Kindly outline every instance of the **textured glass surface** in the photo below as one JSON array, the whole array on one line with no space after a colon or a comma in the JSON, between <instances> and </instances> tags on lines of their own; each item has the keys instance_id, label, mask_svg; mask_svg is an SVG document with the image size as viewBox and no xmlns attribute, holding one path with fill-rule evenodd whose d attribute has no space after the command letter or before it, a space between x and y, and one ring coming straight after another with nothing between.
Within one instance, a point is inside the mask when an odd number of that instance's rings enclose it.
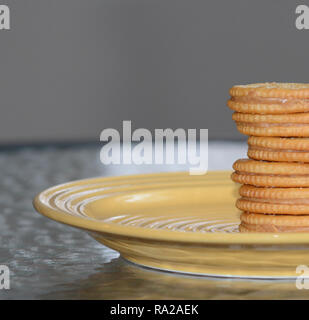
<instances>
[{"instance_id":1,"label":"textured glass surface","mask_svg":"<svg viewBox=\"0 0 309 320\"><path fill-rule=\"evenodd\" d=\"M32 199L40 191L53 185L73 180L91 177L173 170L182 170L186 167L168 166L103 166L99 161L100 147L90 146L78 146L73 147L47 147L4 150L0 152L1 177L0 182L0 264L9 266L11 273L11 290L0 290L0 299L174 299L218 299L303 298L309 297L307 290L296 290L295 281L252 281L195 277L155 271L138 267L121 259L118 253L103 246L82 231L50 220L36 213L32 206ZM211 143L209 151L209 169L230 169L234 160L245 156L246 144L228 143Z\"/></svg>"}]
</instances>

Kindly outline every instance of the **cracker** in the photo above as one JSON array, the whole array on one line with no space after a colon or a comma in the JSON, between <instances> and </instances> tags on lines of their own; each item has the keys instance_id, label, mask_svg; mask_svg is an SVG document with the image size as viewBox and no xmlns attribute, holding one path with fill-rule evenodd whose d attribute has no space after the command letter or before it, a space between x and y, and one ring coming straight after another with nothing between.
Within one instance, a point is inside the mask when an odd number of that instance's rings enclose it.
<instances>
[{"instance_id":1,"label":"cracker","mask_svg":"<svg viewBox=\"0 0 309 320\"><path fill-rule=\"evenodd\" d=\"M237 122L246 123L254 123L277 124L309 124L309 113L284 114L279 114L275 115L269 114L265 115L261 114L253 114L236 112L232 115L232 119Z\"/></svg>"},{"instance_id":2,"label":"cracker","mask_svg":"<svg viewBox=\"0 0 309 320\"><path fill-rule=\"evenodd\" d=\"M239 227L240 232L275 232L273 233L282 232L309 232L309 216L300 216L278 215L272 215L258 214L246 212L242 213L240 217L241 223Z\"/></svg>"},{"instance_id":3,"label":"cracker","mask_svg":"<svg viewBox=\"0 0 309 320\"><path fill-rule=\"evenodd\" d=\"M261 99L261 101L252 100L246 101L240 101L240 98L232 99L228 100L227 104L229 108L235 111L243 113L262 114L284 114L304 112L309 112L309 99L298 100L294 99L290 99L287 101L283 100L277 101L272 101L272 102Z\"/></svg>"},{"instance_id":4,"label":"cracker","mask_svg":"<svg viewBox=\"0 0 309 320\"><path fill-rule=\"evenodd\" d=\"M254 126L254 124L246 123L236 123L237 127L238 130L243 134L251 136L277 137L309 137L309 124L303 125L285 126L281 126L277 124L273 126L259 127Z\"/></svg>"},{"instance_id":5,"label":"cracker","mask_svg":"<svg viewBox=\"0 0 309 320\"><path fill-rule=\"evenodd\" d=\"M303 204L293 204L292 200L290 204L282 203L275 203L259 201L254 201L254 199L245 199L239 198L236 203L236 207L241 210L254 213L268 214L289 215L309 215L309 203Z\"/></svg>"},{"instance_id":6,"label":"cracker","mask_svg":"<svg viewBox=\"0 0 309 320\"><path fill-rule=\"evenodd\" d=\"M248 145L251 147L256 147L272 149L279 150L287 150L304 151L308 151L309 153L309 138L292 138L270 137L260 137L252 136L248 138Z\"/></svg>"},{"instance_id":7,"label":"cracker","mask_svg":"<svg viewBox=\"0 0 309 320\"><path fill-rule=\"evenodd\" d=\"M308 199L309 201L309 188L268 188L256 187L248 185L244 185L239 188L239 192L240 196L248 198L267 199Z\"/></svg>"},{"instance_id":8,"label":"cracker","mask_svg":"<svg viewBox=\"0 0 309 320\"><path fill-rule=\"evenodd\" d=\"M309 152L301 152L297 151L295 152L289 151L267 150L263 150L252 147L249 147L247 154L249 158L257 160L277 161L278 162L300 162L309 163Z\"/></svg>"},{"instance_id":9,"label":"cracker","mask_svg":"<svg viewBox=\"0 0 309 320\"><path fill-rule=\"evenodd\" d=\"M240 96L264 97L283 98L309 98L309 84L303 83L285 83L267 82L265 83L259 83L243 85L237 85L232 87L229 92L231 96L237 97Z\"/></svg>"},{"instance_id":10,"label":"cracker","mask_svg":"<svg viewBox=\"0 0 309 320\"><path fill-rule=\"evenodd\" d=\"M233 169L238 172L263 174L276 175L302 175L306 174L309 175L309 164L295 163L283 162L285 163L263 161L259 161L248 159L238 159L233 165Z\"/></svg>"},{"instance_id":11,"label":"cracker","mask_svg":"<svg viewBox=\"0 0 309 320\"><path fill-rule=\"evenodd\" d=\"M243 173L240 173L235 172L231 174L231 179L235 182L242 184L246 184L255 186L268 187L284 187L286 188L291 187L309 187L309 177L300 176L292 177L279 176L263 175L255 175Z\"/></svg>"}]
</instances>

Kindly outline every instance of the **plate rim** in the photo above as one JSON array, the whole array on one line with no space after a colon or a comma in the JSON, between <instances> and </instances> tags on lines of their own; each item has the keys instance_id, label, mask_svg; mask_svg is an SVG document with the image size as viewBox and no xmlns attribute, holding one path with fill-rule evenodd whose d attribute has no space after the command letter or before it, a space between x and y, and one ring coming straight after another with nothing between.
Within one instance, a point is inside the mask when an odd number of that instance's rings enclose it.
<instances>
[{"instance_id":1,"label":"plate rim","mask_svg":"<svg viewBox=\"0 0 309 320\"><path fill-rule=\"evenodd\" d=\"M167 172L127 175L114 176L110 177L97 177L75 180L53 186L46 189L38 193L33 200L33 205L37 212L48 218L67 225L88 231L97 232L124 237L146 239L153 241L160 241L202 244L239 245L280 245L309 244L309 233L224 233L222 232L200 233L177 231L171 231L152 229L130 226L111 224L104 222L92 220L79 216L73 216L64 211L59 208L55 209L47 205L44 200L46 193L50 193L54 190L71 185L79 185L88 184L95 181L111 182L125 179L133 180L137 178L146 178L172 176L176 177L190 174L186 171L178 171L176 172ZM230 175L232 170L216 170L214 171L208 171L207 174L223 174ZM186 237L182 236L185 232Z\"/></svg>"}]
</instances>

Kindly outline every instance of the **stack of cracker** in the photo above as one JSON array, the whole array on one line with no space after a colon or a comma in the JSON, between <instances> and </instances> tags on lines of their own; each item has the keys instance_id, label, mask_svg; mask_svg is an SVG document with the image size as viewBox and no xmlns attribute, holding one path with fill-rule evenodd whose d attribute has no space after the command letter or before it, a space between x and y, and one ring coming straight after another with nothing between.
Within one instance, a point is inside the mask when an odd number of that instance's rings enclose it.
<instances>
[{"instance_id":1,"label":"stack of cracker","mask_svg":"<svg viewBox=\"0 0 309 320\"><path fill-rule=\"evenodd\" d=\"M237 200L236 207L243 211L240 218L241 223L239 228L241 232L309 232L309 84L289 83L261 83L235 86L230 89L231 98L228 102L228 106L235 111L233 117L240 132L249 136L248 143L248 159L241 159L236 161L233 166L232 180L242 184L239 191L241 198Z\"/></svg>"}]
</instances>

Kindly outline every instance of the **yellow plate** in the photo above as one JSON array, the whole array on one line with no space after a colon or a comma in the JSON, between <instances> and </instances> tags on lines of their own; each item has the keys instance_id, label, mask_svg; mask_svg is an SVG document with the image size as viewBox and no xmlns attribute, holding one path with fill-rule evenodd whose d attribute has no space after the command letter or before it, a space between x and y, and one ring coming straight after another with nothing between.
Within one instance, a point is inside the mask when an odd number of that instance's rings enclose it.
<instances>
[{"instance_id":1,"label":"yellow plate","mask_svg":"<svg viewBox=\"0 0 309 320\"><path fill-rule=\"evenodd\" d=\"M231 181L229 171L214 171L202 176L191 176L187 173L167 173L90 179L71 182L50 188L40 193L34 200L34 206L38 212L54 220L85 230L97 240L107 246L119 252L123 258L141 265L164 270L215 276L255 278L295 278L297 265L309 265L309 233L253 233L247 234L238 232L239 212L235 207L235 201L238 195L238 186Z\"/></svg>"}]
</instances>

